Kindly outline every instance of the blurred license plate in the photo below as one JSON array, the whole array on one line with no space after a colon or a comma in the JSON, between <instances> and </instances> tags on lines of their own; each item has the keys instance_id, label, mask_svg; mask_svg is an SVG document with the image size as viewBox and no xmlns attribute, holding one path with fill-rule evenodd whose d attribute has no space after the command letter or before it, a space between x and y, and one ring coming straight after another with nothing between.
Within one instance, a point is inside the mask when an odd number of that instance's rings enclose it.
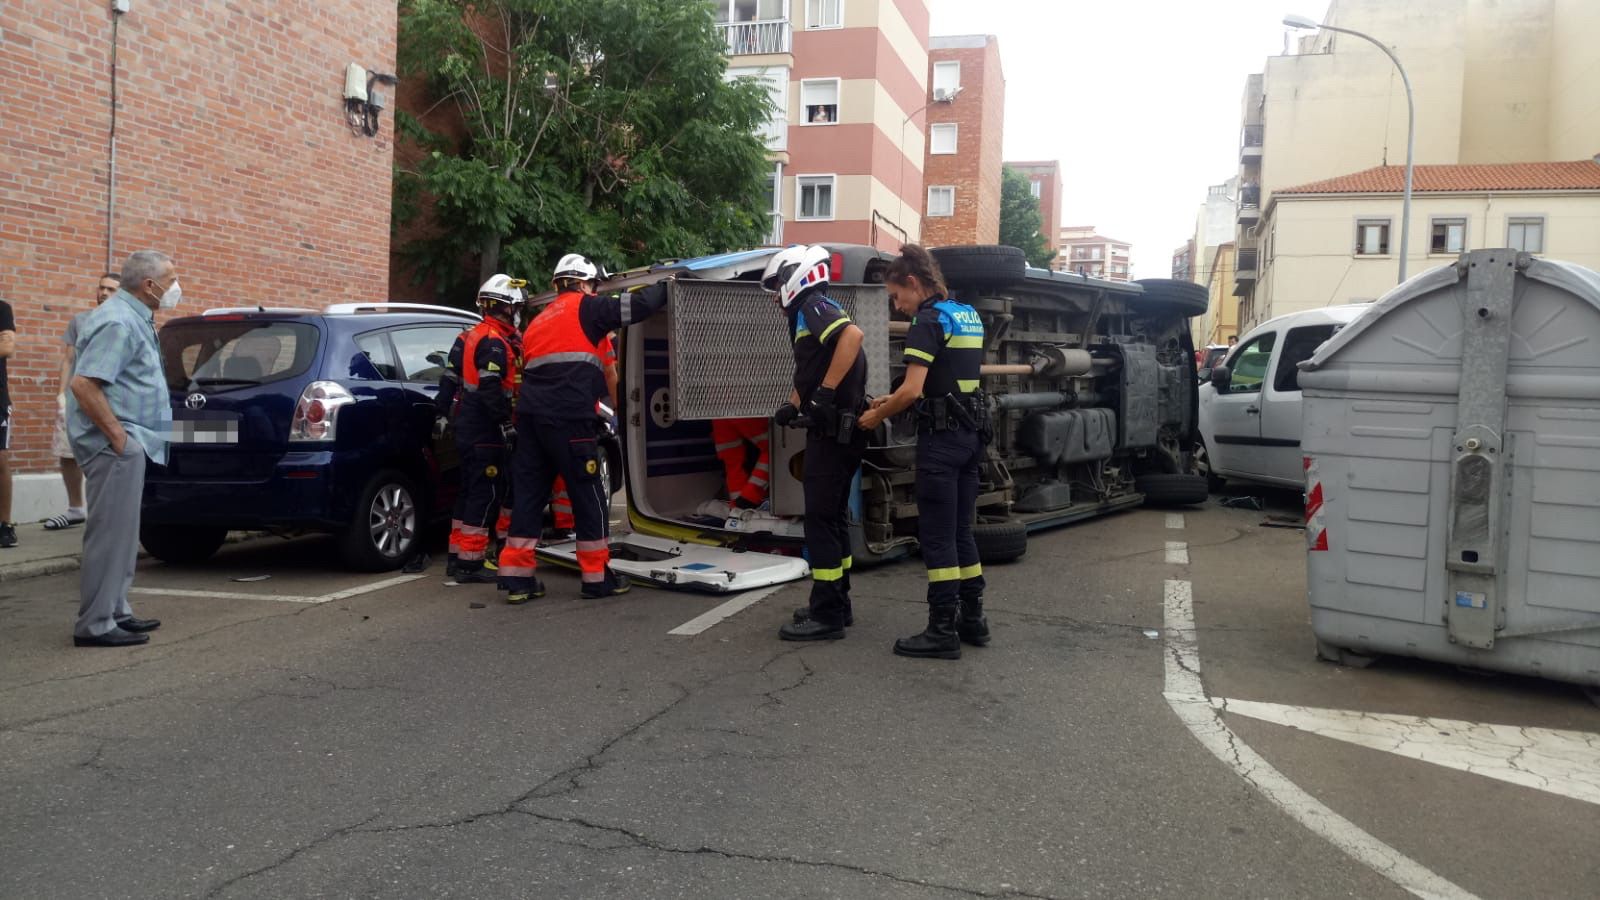
<instances>
[{"instance_id":1,"label":"blurred license plate","mask_svg":"<svg viewBox=\"0 0 1600 900\"><path fill-rule=\"evenodd\" d=\"M203 444L237 444L239 438L237 421L203 421L174 421L172 439L176 443Z\"/></svg>"}]
</instances>

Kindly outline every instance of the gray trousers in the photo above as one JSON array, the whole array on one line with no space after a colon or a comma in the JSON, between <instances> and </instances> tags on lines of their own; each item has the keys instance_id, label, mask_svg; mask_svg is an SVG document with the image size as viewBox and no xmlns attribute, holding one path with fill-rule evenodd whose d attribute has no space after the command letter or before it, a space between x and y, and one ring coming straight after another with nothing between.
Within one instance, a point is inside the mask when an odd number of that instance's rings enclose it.
<instances>
[{"instance_id":1,"label":"gray trousers","mask_svg":"<svg viewBox=\"0 0 1600 900\"><path fill-rule=\"evenodd\" d=\"M147 460L145 449L130 436L120 457L109 447L81 465L86 482L89 513L85 526L80 581L81 603L74 634L80 638L101 635L116 627L115 619L131 616L132 610L127 597L132 584L138 556L140 515Z\"/></svg>"}]
</instances>

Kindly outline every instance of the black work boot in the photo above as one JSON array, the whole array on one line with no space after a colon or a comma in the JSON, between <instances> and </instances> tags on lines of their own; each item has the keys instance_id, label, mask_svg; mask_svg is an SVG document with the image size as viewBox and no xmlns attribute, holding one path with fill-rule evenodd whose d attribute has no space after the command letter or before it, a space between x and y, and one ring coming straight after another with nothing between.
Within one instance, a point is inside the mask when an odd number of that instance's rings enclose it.
<instances>
[{"instance_id":1,"label":"black work boot","mask_svg":"<svg viewBox=\"0 0 1600 900\"><path fill-rule=\"evenodd\" d=\"M490 568L481 562L475 564L471 562L458 562L454 579L459 584L491 584L496 583L498 579L497 570Z\"/></svg>"},{"instance_id":2,"label":"black work boot","mask_svg":"<svg viewBox=\"0 0 1600 900\"><path fill-rule=\"evenodd\" d=\"M508 591L504 602L510 605L521 605L545 596L545 585L535 576L526 587L518 589L509 589L506 585L502 584L499 589Z\"/></svg>"},{"instance_id":3,"label":"black work boot","mask_svg":"<svg viewBox=\"0 0 1600 900\"><path fill-rule=\"evenodd\" d=\"M632 583L627 578L616 573L608 568L605 572L605 579L600 582L585 582L581 589L581 598L586 599L599 599L623 594L629 592Z\"/></svg>"},{"instance_id":4,"label":"black work boot","mask_svg":"<svg viewBox=\"0 0 1600 900\"><path fill-rule=\"evenodd\" d=\"M804 641L837 640L846 636L843 624L827 624L808 615L803 621L787 623L781 626L779 630L780 639L787 641Z\"/></svg>"},{"instance_id":5,"label":"black work boot","mask_svg":"<svg viewBox=\"0 0 1600 900\"><path fill-rule=\"evenodd\" d=\"M447 555L447 563L445 571L446 577L452 579L456 577L460 571L461 563L458 556L452 552Z\"/></svg>"},{"instance_id":6,"label":"black work boot","mask_svg":"<svg viewBox=\"0 0 1600 900\"><path fill-rule=\"evenodd\" d=\"M794 624L801 624L811 620L811 612L810 607L798 607L793 612L792 619ZM848 597L844 605L843 626L848 627L853 626L854 622L853 615L853 605Z\"/></svg>"},{"instance_id":7,"label":"black work boot","mask_svg":"<svg viewBox=\"0 0 1600 900\"><path fill-rule=\"evenodd\" d=\"M990 643L991 637L987 620L983 613L982 597L961 599L957 628L960 640L974 646L985 646Z\"/></svg>"},{"instance_id":8,"label":"black work boot","mask_svg":"<svg viewBox=\"0 0 1600 900\"><path fill-rule=\"evenodd\" d=\"M956 625L959 610L955 604L946 606L930 607L927 628L921 633L910 637L898 639L894 646L894 654L919 658L959 659L961 655L961 644Z\"/></svg>"}]
</instances>

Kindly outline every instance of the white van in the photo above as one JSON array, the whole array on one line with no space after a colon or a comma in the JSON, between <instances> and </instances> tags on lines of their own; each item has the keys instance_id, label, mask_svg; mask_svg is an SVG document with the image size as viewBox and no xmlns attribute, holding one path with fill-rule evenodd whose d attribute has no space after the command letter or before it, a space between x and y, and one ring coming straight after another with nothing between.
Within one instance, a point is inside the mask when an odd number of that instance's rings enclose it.
<instances>
[{"instance_id":1,"label":"white van","mask_svg":"<svg viewBox=\"0 0 1600 900\"><path fill-rule=\"evenodd\" d=\"M1198 427L1204 444L1198 454L1215 490L1225 478L1302 489L1304 480L1301 446L1302 396L1298 380L1300 363L1310 358L1321 344L1368 309L1369 303L1307 310L1274 318L1247 333L1218 366L1200 372Z\"/></svg>"}]
</instances>

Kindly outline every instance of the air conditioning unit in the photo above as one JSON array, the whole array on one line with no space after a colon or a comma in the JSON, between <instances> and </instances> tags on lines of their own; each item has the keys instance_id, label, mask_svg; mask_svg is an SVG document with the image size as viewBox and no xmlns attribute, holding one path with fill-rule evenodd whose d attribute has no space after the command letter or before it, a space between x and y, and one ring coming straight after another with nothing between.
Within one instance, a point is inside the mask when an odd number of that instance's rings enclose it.
<instances>
[{"instance_id":1,"label":"air conditioning unit","mask_svg":"<svg viewBox=\"0 0 1600 900\"><path fill-rule=\"evenodd\" d=\"M952 89L942 88L933 89L933 98L935 102L947 102L953 100L959 92L960 87Z\"/></svg>"}]
</instances>

